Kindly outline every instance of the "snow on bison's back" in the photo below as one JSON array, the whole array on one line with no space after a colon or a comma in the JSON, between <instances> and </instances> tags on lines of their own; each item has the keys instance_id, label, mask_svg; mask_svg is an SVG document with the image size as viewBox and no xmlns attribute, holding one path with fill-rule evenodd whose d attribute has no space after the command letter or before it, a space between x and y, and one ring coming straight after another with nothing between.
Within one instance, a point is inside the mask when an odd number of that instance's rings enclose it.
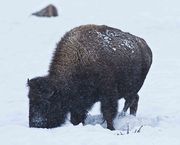
<instances>
[{"instance_id":1,"label":"snow on bison's back","mask_svg":"<svg viewBox=\"0 0 180 145\"><path fill-rule=\"evenodd\" d=\"M76 125L81 122L83 123L87 112L95 102L100 101L101 103L101 109L104 118L107 122L107 128L114 129L113 124L113 120L117 113L117 106L118 99L123 98L126 100L123 110L125 113L129 107L130 109L130 113L135 115L137 110L139 96L137 94L143 84L152 62L152 53L145 41L141 38L114 28L103 25L83 25L75 28L65 34L62 38L57 47L51 62L48 76L33 79L30 81L35 87L38 81L38 87L42 82L44 90L49 86L58 93L52 94L57 97L55 104L59 101L59 107L51 105L50 110L56 110L59 114L63 114L67 112L71 112L71 122ZM56 122L61 122L65 119L64 115L59 115L62 117L55 116L56 119L51 120L51 119L54 114L48 113L46 120L50 120L50 126L57 126L52 124L56 124L60 125L61 123ZM49 98L47 94L42 95L45 99ZM30 92L34 93L31 94L35 94L30 85ZM29 95L29 99L33 97L33 95ZM51 103L53 103L53 97L51 97ZM45 82L48 82L46 87Z\"/></svg>"}]
</instances>

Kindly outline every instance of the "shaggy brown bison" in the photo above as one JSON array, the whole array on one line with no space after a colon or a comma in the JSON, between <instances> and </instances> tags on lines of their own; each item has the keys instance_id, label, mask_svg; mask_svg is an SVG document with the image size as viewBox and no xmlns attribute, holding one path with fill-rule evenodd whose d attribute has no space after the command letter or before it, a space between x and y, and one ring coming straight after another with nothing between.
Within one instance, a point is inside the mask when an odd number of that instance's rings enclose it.
<instances>
[{"instance_id":1,"label":"shaggy brown bison","mask_svg":"<svg viewBox=\"0 0 180 145\"><path fill-rule=\"evenodd\" d=\"M135 115L137 110L139 97L137 93L142 86L152 62L152 53L145 41L141 38L114 28L103 25L83 25L75 28L66 33L62 38L57 47L50 65L49 73L47 76L34 78L28 81L30 106L29 113L29 123L30 127L50 128L60 126L65 120L67 113L71 112L71 121L75 126L81 122L84 123L85 118L88 111L96 101L101 101L101 110L104 119L107 123L107 128L113 130L113 120L117 113L118 103L118 99L125 98L125 104L123 110L125 113L129 107L130 109L130 114Z\"/></svg>"}]
</instances>

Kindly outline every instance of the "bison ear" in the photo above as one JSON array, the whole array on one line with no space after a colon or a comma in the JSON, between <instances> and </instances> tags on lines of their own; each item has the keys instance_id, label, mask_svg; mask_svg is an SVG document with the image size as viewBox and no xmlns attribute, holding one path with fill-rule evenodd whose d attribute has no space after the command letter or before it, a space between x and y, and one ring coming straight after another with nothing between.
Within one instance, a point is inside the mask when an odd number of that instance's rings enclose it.
<instances>
[{"instance_id":1,"label":"bison ear","mask_svg":"<svg viewBox=\"0 0 180 145\"><path fill-rule=\"evenodd\" d=\"M32 82L28 77L27 82L27 86L30 87L32 86Z\"/></svg>"}]
</instances>

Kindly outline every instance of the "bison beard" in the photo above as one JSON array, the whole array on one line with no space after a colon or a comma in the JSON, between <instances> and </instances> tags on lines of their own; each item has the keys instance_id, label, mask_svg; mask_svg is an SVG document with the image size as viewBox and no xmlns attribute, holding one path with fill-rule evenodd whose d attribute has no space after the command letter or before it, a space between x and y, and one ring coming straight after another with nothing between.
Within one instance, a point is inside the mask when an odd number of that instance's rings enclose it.
<instances>
[{"instance_id":1,"label":"bison beard","mask_svg":"<svg viewBox=\"0 0 180 145\"><path fill-rule=\"evenodd\" d=\"M30 127L50 128L59 126L64 123L67 113L71 112L71 122L75 125L80 123L84 123L85 118L88 111L96 101L101 101L101 111L105 120L106 120L108 129L114 130L113 121L117 113L118 103L118 99L125 98L125 104L123 110L125 113L130 107L130 114L135 115L137 110L139 97L137 94L143 84L152 62L152 53L145 41L141 38L114 28L103 25L102 26L94 25L83 25L75 28L66 33L58 44L51 63L48 75L44 77L38 77L28 81L30 106L29 113L29 123Z\"/></svg>"}]
</instances>

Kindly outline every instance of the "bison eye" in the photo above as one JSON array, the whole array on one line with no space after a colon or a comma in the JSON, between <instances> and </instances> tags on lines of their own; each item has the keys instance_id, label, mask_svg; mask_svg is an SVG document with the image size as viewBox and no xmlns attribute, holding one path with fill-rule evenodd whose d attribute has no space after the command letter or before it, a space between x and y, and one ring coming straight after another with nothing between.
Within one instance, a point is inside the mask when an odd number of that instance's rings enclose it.
<instances>
[{"instance_id":1,"label":"bison eye","mask_svg":"<svg viewBox=\"0 0 180 145\"><path fill-rule=\"evenodd\" d=\"M47 94L47 99L51 98L55 93L55 91L52 91ZM46 95L45 94L45 96L46 96Z\"/></svg>"}]
</instances>

